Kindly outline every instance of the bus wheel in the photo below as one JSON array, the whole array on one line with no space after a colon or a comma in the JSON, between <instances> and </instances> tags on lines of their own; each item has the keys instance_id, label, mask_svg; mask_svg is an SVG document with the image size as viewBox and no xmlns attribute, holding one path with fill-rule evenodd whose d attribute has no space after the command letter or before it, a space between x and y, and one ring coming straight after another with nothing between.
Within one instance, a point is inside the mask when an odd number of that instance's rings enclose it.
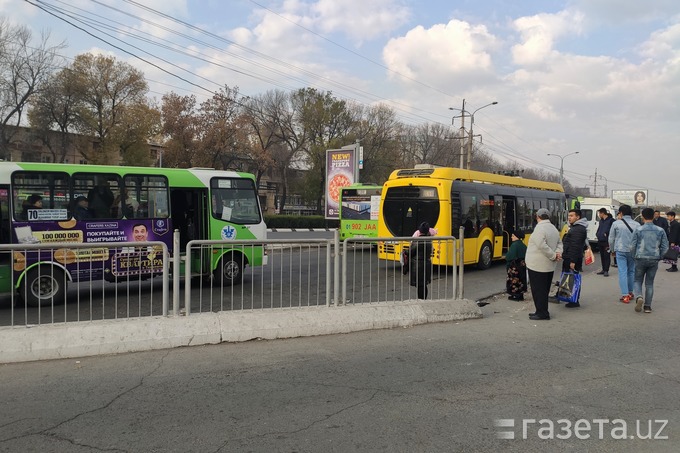
<instances>
[{"instance_id":1,"label":"bus wheel","mask_svg":"<svg viewBox=\"0 0 680 453\"><path fill-rule=\"evenodd\" d=\"M492 258L492 251L490 242L485 241L482 246L480 251L479 258L477 265L477 269L484 270L489 268L491 264Z\"/></svg>"},{"instance_id":2,"label":"bus wheel","mask_svg":"<svg viewBox=\"0 0 680 453\"><path fill-rule=\"evenodd\" d=\"M214 273L214 283L218 285L230 286L241 284L243 279L243 273L245 266L245 261L243 255L239 253L229 253L224 255Z\"/></svg>"},{"instance_id":3,"label":"bus wheel","mask_svg":"<svg viewBox=\"0 0 680 453\"><path fill-rule=\"evenodd\" d=\"M53 304L60 304L65 302L66 286L66 281L64 273L61 269L43 266L33 268L28 271L20 286L20 297L31 307L46 306Z\"/></svg>"}]
</instances>

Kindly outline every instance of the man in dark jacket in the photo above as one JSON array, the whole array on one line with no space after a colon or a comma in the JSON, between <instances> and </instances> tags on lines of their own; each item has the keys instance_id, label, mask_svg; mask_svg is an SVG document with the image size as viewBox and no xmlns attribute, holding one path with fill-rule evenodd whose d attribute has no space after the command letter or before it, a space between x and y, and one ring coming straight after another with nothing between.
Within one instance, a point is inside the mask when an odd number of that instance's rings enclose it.
<instances>
[{"instance_id":1,"label":"man in dark jacket","mask_svg":"<svg viewBox=\"0 0 680 453\"><path fill-rule=\"evenodd\" d=\"M570 227L563 239L563 251L562 255L563 263L563 272L581 272L584 252L586 245L588 220L581 218L581 211L578 209L570 209L568 215L568 220ZM581 302L577 301L568 303L565 306L569 308L579 307Z\"/></svg>"},{"instance_id":2,"label":"man in dark jacket","mask_svg":"<svg viewBox=\"0 0 680 453\"><path fill-rule=\"evenodd\" d=\"M611 262L611 256L609 250L608 238L610 229L613 222L613 218L606 208L602 208L598 210L598 215L600 220L596 234L601 261L602 270L596 274L608 277L609 275L609 270Z\"/></svg>"},{"instance_id":3,"label":"man in dark jacket","mask_svg":"<svg viewBox=\"0 0 680 453\"><path fill-rule=\"evenodd\" d=\"M655 209L654 213L653 224L663 229L668 237L669 234L669 224L666 218L660 216L660 211Z\"/></svg>"},{"instance_id":4,"label":"man in dark jacket","mask_svg":"<svg viewBox=\"0 0 680 453\"><path fill-rule=\"evenodd\" d=\"M670 248L678 249L680 246L680 223L676 219L676 213L672 211L667 212L667 217L669 224L669 230L668 239ZM673 261L664 260L666 263L671 264L671 267L666 270L672 272L678 272L677 260Z\"/></svg>"}]
</instances>

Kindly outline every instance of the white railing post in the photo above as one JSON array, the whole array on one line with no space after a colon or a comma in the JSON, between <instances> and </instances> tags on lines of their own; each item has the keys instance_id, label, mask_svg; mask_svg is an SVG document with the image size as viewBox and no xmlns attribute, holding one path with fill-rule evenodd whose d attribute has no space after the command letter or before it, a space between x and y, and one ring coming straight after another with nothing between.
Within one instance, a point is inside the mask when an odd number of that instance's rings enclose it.
<instances>
[{"instance_id":1,"label":"white railing post","mask_svg":"<svg viewBox=\"0 0 680 453\"><path fill-rule=\"evenodd\" d=\"M463 299L464 297L464 240L464 227L461 226L459 229L458 244L458 260L459 264L458 275L459 280L458 289L458 299Z\"/></svg>"},{"instance_id":2,"label":"white railing post","mask_svg":"<svg viewBox=\"0 0 680 453\"><path fill-rule=\"evenodd\" d=\"M334 303L336 306L340 305L339 295L340 275L340 261L339 238L339 230L335 228L334 232L333 243L333 249L335 254L334 259L333 284L334 291L333 294Z\"/></svg>"},{"instance_id":3,"label":"white railing post","mask_svg":"<svg viewBox=\"0 0 680 453\"><path fill-rule=\"evenodd\" d=\"M173 270L172 274L173 284L173 316L177 316L179 314L180 304L180 257L181 253L180 246L180 235L179 230L175 229L173 235Z\"/></svg>"},{"instance_id":4,"label":"white railing post","mask_svg":"<svg viewBox=\"0 0 680 453\"><path fill-rule=\"evenodd\" d=\"M185 297L185 304L184 308L186 317L190 315L191 307L191 248L193 244L193 241L188 241L185 251L185 285L184 289Z\"/></svg>"}]
</instances>

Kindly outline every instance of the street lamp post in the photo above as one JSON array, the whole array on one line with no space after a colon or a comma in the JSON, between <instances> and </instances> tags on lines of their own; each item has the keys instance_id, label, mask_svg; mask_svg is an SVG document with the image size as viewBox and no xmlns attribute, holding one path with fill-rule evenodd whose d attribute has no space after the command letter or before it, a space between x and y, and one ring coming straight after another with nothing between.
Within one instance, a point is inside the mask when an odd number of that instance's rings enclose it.
<instances>
[{"instance_id":1,"label":"street lamp post","mask_svg":"<svg viewBox=\"0 0 680 453\"><path fill-rule=\"evenodd\" d=\"M557 154L548 153L547 156L552 156L559 157L561 161L560 168L560 185L564 186L563 185L563 176L564 170L563 163L565 158L571 155L579 154L579 152L577 151L564 155L564 156Z\"/></svg>"},{"instance_id":2,"label":"street lamp post","mask_svg":"<svg viewBox=\"0 0 680 453\"><path fill-rule=\"evenodd\" d=\"M464 131L464 119L466 114L469 115L471 120L467 148L467 163L466 167L469 171L471 163L471 157L473 145L473 141L474 133L473 135L474 116L476 112L482 109L494 105L498 104L497 100L478 108L471 113L465 109L465 98L463 101L463 108L459 109L451 107L448 109L460 111L462 115L462 125L461 127ZM464 168L463 163L464 162L462 149L461 151L460 168Z\"/></svg>"}]
</instances>

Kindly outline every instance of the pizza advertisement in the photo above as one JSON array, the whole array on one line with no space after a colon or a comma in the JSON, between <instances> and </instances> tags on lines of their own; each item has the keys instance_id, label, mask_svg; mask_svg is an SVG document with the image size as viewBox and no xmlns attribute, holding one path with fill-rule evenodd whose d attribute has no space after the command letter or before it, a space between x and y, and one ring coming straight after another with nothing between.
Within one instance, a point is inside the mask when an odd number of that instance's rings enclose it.
<instances>
[{"instance_id":1,"label":"pizza advertisement","mask_svg":"<svg viewBox=\"0 0 680 453\"><path fill-rule=\"evenodd\" d=\"M331 219L337 219L339 216L339 200L341 188L353 184L355 180L354 174L356 166L355 161L356 155L354 149L342 149L340 150L328 150L327 155L326 178L326 218Z\"/></svg>"}]
</instances>

